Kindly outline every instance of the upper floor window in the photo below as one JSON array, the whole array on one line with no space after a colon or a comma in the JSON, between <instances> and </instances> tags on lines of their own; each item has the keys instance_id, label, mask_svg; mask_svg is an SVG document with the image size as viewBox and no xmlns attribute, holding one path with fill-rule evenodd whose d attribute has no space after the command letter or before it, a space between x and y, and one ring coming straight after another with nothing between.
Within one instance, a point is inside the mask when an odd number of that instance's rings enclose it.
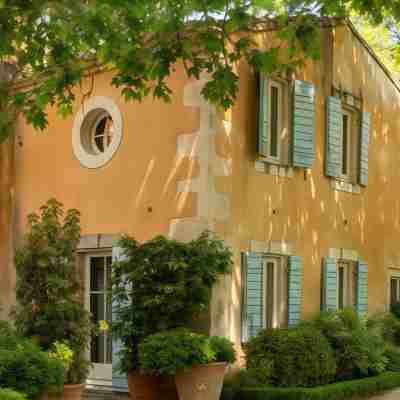
<instances>
[{"instance_id":1,"label":"upper floor window","mask_svg":"<svg viewBox=\"0 0 400 400\"><path fill-rule=\"evenodd\" d=\"M350 105L345 102L339 97L328 97L327 102L327 119L326 154L325 171L327 175L345 184L354 185L360 184L366 187L368 180L368 157L370 117L368 113L362 113L360 110L361 105ZM344 185L343 188L349 187Z\"/></svg>"},{"instance_id":2,"label":"upper floor window","mask_svg":"<svg viewBox=\"0 0 400 400\"><path fill-rule=\"evenodd\" d=\"M311 83L302 81L290 81L285 79L260 76L259 83L259 99L257 151L259 159L267 163L288 166L311 168L314 158L314 137L315 121L314 87Z\"/></svg>"},{"instance_id":3,"label":"upper floor window","mask_svg":"<svg viewBox=\"0 0 400 400\"><path fill-rule=\"evenodd\" d=\"M90 98L76 115L74 122L72 140L72 145L74 154L79 161L84 167L91 168L98 168L104 165L111 160L120 145L122 138L122 115L114 101L108 97L99 96Z\"/></svg>"}]
</instances>

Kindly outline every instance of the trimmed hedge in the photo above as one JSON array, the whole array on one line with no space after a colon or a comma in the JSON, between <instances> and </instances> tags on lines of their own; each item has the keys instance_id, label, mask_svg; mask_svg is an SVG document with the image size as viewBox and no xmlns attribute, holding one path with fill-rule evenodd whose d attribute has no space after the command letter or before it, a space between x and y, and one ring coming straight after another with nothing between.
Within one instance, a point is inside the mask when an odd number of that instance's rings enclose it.
<instances>
[{"instance_id":1,"label":"trimmed hedge","mask_svg":"<svg viewBox=\"0 0 400 400\"><path fill-rule=\"evenodd\" d=\"M25 395L22 394L11 389L6 389L0 388L0 400L26 400L26 399Z\"/></svg>"},{"instance_id":2,"label":"trimmed hedge","mask_svg":"<svg viewBox=\"0 0 400 400\"><path fill-rule=\"evenodd\" d=\"M400 387L400 373L385 373L378 376L348 381L321 386L313 388L282 388L268 387L243 388L234 394L231 388L224 388L221 400L348 400L353 398L366 397L384 391Z\"/></svg>"}]
</instances>

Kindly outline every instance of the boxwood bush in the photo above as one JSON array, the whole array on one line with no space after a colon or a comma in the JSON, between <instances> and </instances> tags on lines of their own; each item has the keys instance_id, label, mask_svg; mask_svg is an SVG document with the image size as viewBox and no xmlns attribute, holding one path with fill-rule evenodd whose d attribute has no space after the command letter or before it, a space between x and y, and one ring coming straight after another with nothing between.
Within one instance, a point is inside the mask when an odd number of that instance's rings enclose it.
<instances>
[{"instance_id":1,"label":"boxwood bush","mask_svg":"<svg viewBox=\"0 0 400 400\"><path fill-rule=\"evenodd\" d=\"M47 353L43 351L31 340L19 337L11 327L2 323L0 330L0 387L13 389L17 391L25 394L30 398L35 398L45 391L56 392L62 391L64 381L65 373L62 362L51 358Z\"/></svg>"},{"instance_id":2,"label":"boxwood bush","mask_svg":"<svg viewBox=\"0 0 400 400\"><path fill-rule=\"evenodd\" d=\"M293 327L286 329L269 329L261 332L247 344L245 349L248 371L254 371L255 376L267 383L277 386L286 387L294 387L298 386L311 387L331 382L335 375L336 367L332 349L329 343L319 330L309 327Z\"/></svg>"},{"instance_id":3,"label":"boxwood bush","mask_svg":"<svg viewBox=\"0 0 400 400\"><path fill-rule=\"evenodd\" d=\"M278 388L265 386L249 387L242 388L238 390L234 390L230 387L225 386L220 400L347 400L355 398L359 399L365 397L384 391L392 389L400 386L400 374L387 372L379 376L341 382L313 388Z\"/></svg>"},{"instance_id":4,"label":"boxwood bush","mask_svg":"<svg viewBox=\"0 0 400 400\"><path fill-rule=\"evenodd\" d=\"M0 400L26 400L26 396L23 394L15 391L11 389L5 388L0 388Z\"/></svg>"}]
</instances>

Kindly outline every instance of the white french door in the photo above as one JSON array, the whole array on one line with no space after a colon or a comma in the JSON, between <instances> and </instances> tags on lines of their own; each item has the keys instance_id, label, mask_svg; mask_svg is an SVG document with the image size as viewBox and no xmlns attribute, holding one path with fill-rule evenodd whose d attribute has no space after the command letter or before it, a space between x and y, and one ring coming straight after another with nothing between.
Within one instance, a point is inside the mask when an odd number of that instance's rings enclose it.
<instances>
[{"instance_id":1,"label":"white french door","mask_svg":"<svg viewBox=\"0 0 400 400\"><path fill-rule=\"evenodd\" d=\"M93 321L97 326L101 326L101 321L111 321L111 302L107 291L110 287L111 283L111 270L112 258L110 253L95 253L86 255L86 307L91 312ZM88 383L96 385L112 385L112 341L110 336L107 331L103 331L97 336L91 338L89 356L93 366L88 377Z\"/></svg>"}]
</instances>

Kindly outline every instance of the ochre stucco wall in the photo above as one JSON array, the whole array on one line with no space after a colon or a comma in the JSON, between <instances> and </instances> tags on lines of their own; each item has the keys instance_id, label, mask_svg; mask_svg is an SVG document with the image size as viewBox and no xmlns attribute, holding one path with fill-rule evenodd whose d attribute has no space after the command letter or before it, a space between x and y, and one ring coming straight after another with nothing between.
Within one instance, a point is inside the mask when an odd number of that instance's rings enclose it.
<instances>
[{"instance_id":1,"label":"ochre stucco wall","mask_svg":"<svg viewBox=\"0 0 400 400\"><path fill-rule=\"evenodd\" d=\"M257 105L255 76L246 65L239 65L240 85L238 100L233 109L226 113L212 111L203 104L184 103L184 92L190 85L179 67L169 82L175 94L170 105L148 98L141 104L125 103L117 90L110 86L112 72L96 75L93 95L111 96L120 107L124 124L122 144L112 160L104 167L94 170L83 168L73 155L71 141L73 117L62 120L50 109L49 127L45 133L35 133L21 118L17 128L18 139L15 148L15 219L16 241L20 240L25 228L26 215L35 210L51 197L56 197L68 208L77 208L82 212L82 234L111 233L128 233L141 240L168 233L172 219L200 216L206 219L206 226L215 230L234 248L235 266L231 277L224 278L214 293L211 324L212 332L226 335L240 343L240 252L250 250L250 241L285 241L293 244L293 254L304 257L304 277L302 315L308 317L320 309L321 261L330 248L355 249L369 265L369 300L371 312L385 309L387 302L387 269L400 265L400 247L397 243L397 231L400 221L400 201L396 190L400 183L399 169L400 147L400 94L367 51L345 26L333 31L333 60L330 53L326 34L323 40L323 60L309 64L297 78L314 82L316 89L316 160L311 171L295 170L292 178L274 176L256 171L254 164L256 153L256 113ZM369 172L369 184L359 195L334 191L328 178L324 176L325 132L325 100L334 84L364 98L364 110L372 114ZM179 136L196 132L201 144L193 144L194 151L183 157L176 155ZM200 189L177 193L178 181L198 179ZM78 100L74 112L80 107ZM211 129L206 127L209 118Z\"/></svg>"}]
</instances>

